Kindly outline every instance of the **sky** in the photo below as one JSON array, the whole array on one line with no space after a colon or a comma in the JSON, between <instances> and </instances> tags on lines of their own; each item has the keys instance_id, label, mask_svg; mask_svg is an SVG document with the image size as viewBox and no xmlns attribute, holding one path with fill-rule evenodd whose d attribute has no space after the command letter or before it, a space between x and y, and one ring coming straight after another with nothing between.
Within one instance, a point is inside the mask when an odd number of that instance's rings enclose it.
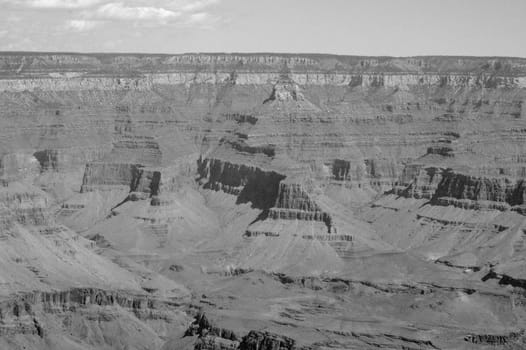
<instances>
[{"instance_id":1,"label":"sky","mask_svg":"<svg viewBox=\"0 0 526 350\"><path fill-rule=\"evenodd\" d=\"M209 52L275 52L402 56L429 55L510 56L526 57L526 0L0 0L0 51L129 52L162 53Z\"/></svg>"}]
</instances>

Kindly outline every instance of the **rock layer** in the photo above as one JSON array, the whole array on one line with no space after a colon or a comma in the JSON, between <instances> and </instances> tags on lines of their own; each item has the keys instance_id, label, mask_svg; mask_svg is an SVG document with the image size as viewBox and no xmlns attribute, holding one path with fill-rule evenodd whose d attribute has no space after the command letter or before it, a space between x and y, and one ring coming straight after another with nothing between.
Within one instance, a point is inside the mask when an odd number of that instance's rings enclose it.
<instances>
[{"instance_id":1,"label":"rock layer","mask_svg":"<svg viewBox=\"0 0 526 350\"><path fill-rule=\"evenodd\" d=\"M117 55L0 53L0 253L3 336L13 344L47 350L54 338L87 349L110 347L167 349L174 341L176 348L225 349L300 349L299 341L315 348L392 348L427 349L520 343L522 337L507 336L524 327L523 299L516 290L523 288L525 232L523 180L526 176L526 59L514 58L425 57L393 58L287 54L250 54ZM206 308L207 315L192 320L175 305L187 294L173 280L192 285L192 302L184 301L187 309ZM497 272L500 284L481 279L489 268ZM258 269L294 275L269 278ZM175 329L189 333L181 338Z\"/></svg>"}]
</instances>

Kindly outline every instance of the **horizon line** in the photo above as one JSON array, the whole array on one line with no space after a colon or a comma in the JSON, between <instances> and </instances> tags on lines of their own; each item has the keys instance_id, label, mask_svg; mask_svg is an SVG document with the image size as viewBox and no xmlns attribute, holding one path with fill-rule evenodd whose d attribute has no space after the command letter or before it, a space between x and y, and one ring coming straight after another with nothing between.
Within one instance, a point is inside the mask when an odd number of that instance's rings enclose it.
<instances>
[{"instance_id":1,"label":"horizon line","mask_svg":"<svg viewBox=\"0 0 526 350\"><path fill-rule=\"evenodd\" d=\"M182 53L150 52L116 51L90 51L86 52L76 51L44 51L22 50L10 51L12 50L0 51L0 55L9 54L7 55L26 54L36 55L39 54L53 54L76 55L116 55L169 56L200 55L277 55L290 56L294 55L299 56L321 56L344 57L369 58L383 58L387 59L408 58L431 58L435 57L448 58L470 58L475 59L479 58L494 59L522 59L526 60L526 57L518 56L479 55L451 55L443 54L421 55L409 55L405 56L387 55L370 55L352 54L301 52L290 52L254 51L236 52L218 51L214 52L210 51L180 52Z\"/></svg>"}]
</instances>

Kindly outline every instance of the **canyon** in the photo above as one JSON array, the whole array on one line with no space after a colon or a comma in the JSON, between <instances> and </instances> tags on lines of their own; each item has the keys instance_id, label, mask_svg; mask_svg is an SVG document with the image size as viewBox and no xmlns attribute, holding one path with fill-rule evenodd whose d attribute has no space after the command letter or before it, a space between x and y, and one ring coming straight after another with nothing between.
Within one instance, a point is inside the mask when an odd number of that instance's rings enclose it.
<instances>
[{"instance_id":1,"label":"canyon","mask_svg":"<svg viewBox=\"0 0 526 350\"><path fill-rule=\"evenodd\" d=\"M0 349L238 350L393 349L524 349L526 339L526 59L498 57L367 57L312 54L97 54L0 52Z\"/></svg>"}]
</instances>

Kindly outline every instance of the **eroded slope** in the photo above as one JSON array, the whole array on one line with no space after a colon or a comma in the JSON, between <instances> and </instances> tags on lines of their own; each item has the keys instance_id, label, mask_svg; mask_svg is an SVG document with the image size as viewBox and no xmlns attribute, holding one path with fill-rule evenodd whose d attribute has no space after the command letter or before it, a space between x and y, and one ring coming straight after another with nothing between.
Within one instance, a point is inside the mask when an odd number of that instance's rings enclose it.
<instances>
[{"instance_id":1,"label":"eroded slope","mask_svg":"<svg viewBox=\"0 0 526 350\"><path fill-rule=\"evenodd\" d=\"M524 212L526 60L516 58L425 57L393 58L261 54L115 55L33 54L8 53L0 56L0 173L2 294L1 340L6 348L163 349L359 348L454 349L503 347L520 349L524 344Z\"/></svg>"}]
</instances>

